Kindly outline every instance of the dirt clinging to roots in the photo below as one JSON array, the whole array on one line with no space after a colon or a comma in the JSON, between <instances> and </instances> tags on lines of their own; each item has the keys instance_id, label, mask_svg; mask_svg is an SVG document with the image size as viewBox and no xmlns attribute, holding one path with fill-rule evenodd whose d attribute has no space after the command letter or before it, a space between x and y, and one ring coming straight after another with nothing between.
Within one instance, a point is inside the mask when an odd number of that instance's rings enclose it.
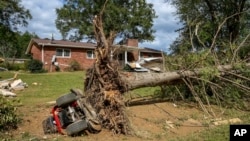
<instances>
[{"instance_id":1,"label":"dirt clinging to roots","mask_svg":"<svg viewBox=\"0 0 250 141\"><path fill-rule=\"evenodd\" d=\"M103 127L113 131L114 134L130 134L129 122L125 111L125 107L122 94L126 91L126 87L124 83L120 80L118 71L117 67L118 65L114 62L106 62L100 61L102 62L96 62L93 68L89 69L86 74L85 87L85 95L87 96L87 100L95 109L97 113L98 118L100 121Z\"/></svg>"}]
</instances>

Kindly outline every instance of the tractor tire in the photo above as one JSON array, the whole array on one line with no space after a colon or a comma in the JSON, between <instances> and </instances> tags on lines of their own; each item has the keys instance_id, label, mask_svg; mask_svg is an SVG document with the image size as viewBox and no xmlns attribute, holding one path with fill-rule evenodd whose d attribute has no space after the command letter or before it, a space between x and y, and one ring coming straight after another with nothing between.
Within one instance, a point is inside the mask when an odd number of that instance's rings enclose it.
<instances>
[{"instance_id":1,"label":"tractor tire","mask_svg":"<svg viewBox=\"0 0 250 141\"><path fill-rule=\"evenodd\" d=\"M56 101L57 106L62 107L66 106L77 99L76 95L72 93L68 93L70 94L66 94L58 98Z\"/></svg>"},{"instance_id":2,"label":"tractor tire","mask_svg":"<svg viewBox=\"0 0 250 141\"><path fill-rule=\"evenodd\" d=\"M67 126L66 130L67 134L71 136L80 132L88 128L87 122L84 120L79 120Z\"/></svg>"}]
</instances>

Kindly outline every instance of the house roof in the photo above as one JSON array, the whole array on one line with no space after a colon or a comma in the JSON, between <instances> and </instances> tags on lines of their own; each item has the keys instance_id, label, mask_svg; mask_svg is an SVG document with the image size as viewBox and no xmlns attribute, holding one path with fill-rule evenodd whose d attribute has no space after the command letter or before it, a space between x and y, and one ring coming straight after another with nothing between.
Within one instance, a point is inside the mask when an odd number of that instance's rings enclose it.
<instances>
[{"instance_id":1,"label":"house roof","mask_svg":"<svg viewBox=\"0 0 250 141\"><path fill-rule=\"evenodd\" d=\"M75 42L62 40L58 40L42 39L37 39L33 38L33 40L32 38L25 53L28 54L31 50L32 45L35 44L40 45L38 46L49 47L47 46L59 47L76 48L83 48L90 49L94 49L96 48L96 44L95 43L79 42Z\"/></svg>"},{"instance_id":2,"label":"house roof","mask_svg":"<svg viewBox=\"0 0 250 141\"><path fill-rule=\"evenodd\" d=\"M124 50L128 51L139 50L140 52L155 53L161 53L161 51L159 50L154 49L145 47L137 47L133 46L121 45L115 45L112 47L117 47L122 49L120 50L126 51Z\"/></svg>"},{"instance_id":3,"label":"house roof","mask_svg":"<svg viewBox=\"0 0 250 141\"><path fill-rule=\"evenodd\" d=\"M27 54L30 53L32 45L35 44L39 45L40 46L47 47L51 46L55 47L59 47L76 48L94 49L95 49L96 45L95 43L81 42L76 42L61 40L56 40L44 39L40 39L32 38L25 53ZM123 45L114 45L114 47L118 47L122 48L122 50L132 51L133 50L139 50L141 52L157 53L161 53L161 51L154 49L148 48L138 47Z\"/></svg>"}]
</instances>

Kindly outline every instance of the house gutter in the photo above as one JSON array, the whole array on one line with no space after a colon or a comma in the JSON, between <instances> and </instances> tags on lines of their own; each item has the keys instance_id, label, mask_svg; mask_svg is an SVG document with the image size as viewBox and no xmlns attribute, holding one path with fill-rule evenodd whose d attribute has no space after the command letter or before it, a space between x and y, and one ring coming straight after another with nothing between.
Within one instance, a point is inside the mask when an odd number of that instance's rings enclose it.
<instances>
[{"instance_id":1,"label":"house gutter","mask_svg":"<svg viewBox=\"0 0 250 141\"><path fill-rule=\"evenodd\" d=\"M140 50L145 49L142 47L129 46L125 45L114 45L111 47L119 47L125 50L129 51Z\"/></svg>"},{"instance_id":2,"label":"house gutter","mask_svg":"<svg viewBox=\"0 0 250 141\"><path fill-rule=\"evenodd\" d=\"M60 47L64 47L77 48L82 48L91 49L95 49L95 47L83 46L67 45L55 44L50 44L38 43L38 45L42 45L45 46L43 45L49 46Z\"/></svg>"}]
</instances>

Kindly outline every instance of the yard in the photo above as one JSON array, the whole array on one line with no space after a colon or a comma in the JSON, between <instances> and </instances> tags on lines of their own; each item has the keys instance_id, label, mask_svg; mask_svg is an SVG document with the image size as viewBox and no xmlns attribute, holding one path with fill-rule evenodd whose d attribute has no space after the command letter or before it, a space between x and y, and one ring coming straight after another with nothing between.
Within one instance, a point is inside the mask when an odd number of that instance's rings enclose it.
<instances>
[{"instance_id":1,"label":"yard","mask_svg":"<svg viewBox=\"0 0 250 141\"><path fill-rule=\"evenodd\" d=\"M56 100L56 98L63 94L68 93L71 88L76 88L83 89L83 85L85 72L79 72L43 73L39 74L21 73L20 71L17 77L30 86L22 91L16 92L17 96L15 99L19 99L20 103L18 107L18 113L23 120L18 129L14 131L5 133L4 136L0 136L1 140L5 139L26 140L62 140L66 141L71 140L103 140L107 141L108 140L140 140L186 140L229 140L229 125L225 125L217 126L213 125L213 121L217 119L222 119L240 118L244 124L250 122L249 112L237 111L230 109L220 109L215 106L217 118L209 118L205 116L196 103L172 102L173 101L166 102L143 105L127 107L127 113L131 122L131 126L134 131L134 136L114 135L109 131L104 129L99 134L91 134L74 137L65 136L57 134L48 135L44 135L42 128L42 120L49 116L52 105L47 103L48 102ZM144 88L132 91L125 95L139 96L151 95L160 88ZM12 72L0 72L0 79L11 78L15 74Z\"/></svg>"}]
</instances>

